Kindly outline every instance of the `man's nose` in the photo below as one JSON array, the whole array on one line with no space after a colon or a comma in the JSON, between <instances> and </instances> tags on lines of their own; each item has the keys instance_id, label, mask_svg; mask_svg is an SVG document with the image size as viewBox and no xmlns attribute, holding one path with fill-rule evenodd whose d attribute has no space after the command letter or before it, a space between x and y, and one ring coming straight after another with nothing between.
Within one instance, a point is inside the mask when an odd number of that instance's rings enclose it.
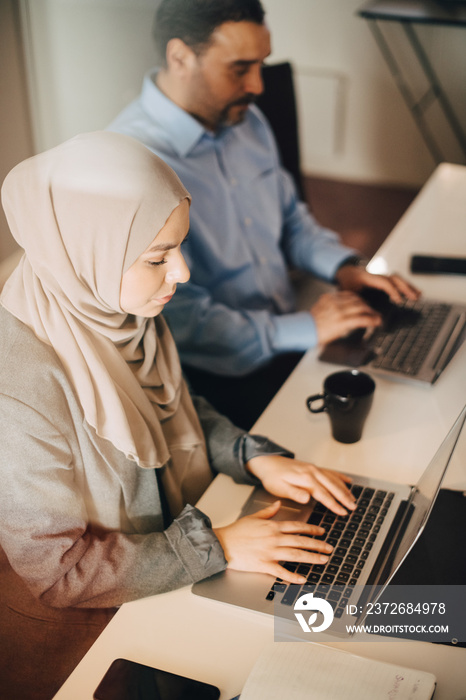
<instances>
[{"instance_id":1,"label":"man's nose","mask_svg":"<svg viewBox=\"0 0 466 700\"><path fill-rule=\"evenodd\" d=\"M245 88L245 92L255 95L260 95L264 90L264 85L262 75L262 67L259 65L252 67L247 76Z\"/></svg>"}]
</instances>

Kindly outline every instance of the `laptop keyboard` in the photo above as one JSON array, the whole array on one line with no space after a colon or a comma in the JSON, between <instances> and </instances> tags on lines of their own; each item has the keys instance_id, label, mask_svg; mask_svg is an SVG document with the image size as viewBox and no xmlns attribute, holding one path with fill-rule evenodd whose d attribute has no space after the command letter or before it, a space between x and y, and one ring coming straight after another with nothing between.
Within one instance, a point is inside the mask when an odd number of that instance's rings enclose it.
<instances>
[{"instance_id":1,"label":"laptop keyboard","mask_svg":"<svg viewBox=\"0 0 466 700\"><path fill-rule=\"evenodd\" d=\"M357 583L363 569L376 540L381 527L392 504L394 493L353 484L351 490L356 500L356 509L344 517L334 514L321 504L317 503L309 519L309 523L323 527L326 532L322 536L313 538L323 540L335 547L328 562L322 565L312 565L293 562L280 562L286 569L306 576L307 580L304 585L288 584L277 578L266 596L267 600L274 600L278 593L282 594L280 603L291 607L299 595L312 592L317 597L325 598L333 606L335 618L341 617L354 587Z\"/></svg>"},{"instance_id":2,"label":"laptop keyboard","mask_svg":"<svg viewBox=\"0 0 466 700\"><path fill-rule=\"evenodd\" d=\"M435 302L426 302L421 300L416 302L406 302L404 306L398 307L393 307L392 315L387 318L383 329L375 331L371 339L371 346L376 356L372 363L373 367L391 371L395 371L412 377L418 373L451 309L451 305Z\"/></svg>"}]
</instances>

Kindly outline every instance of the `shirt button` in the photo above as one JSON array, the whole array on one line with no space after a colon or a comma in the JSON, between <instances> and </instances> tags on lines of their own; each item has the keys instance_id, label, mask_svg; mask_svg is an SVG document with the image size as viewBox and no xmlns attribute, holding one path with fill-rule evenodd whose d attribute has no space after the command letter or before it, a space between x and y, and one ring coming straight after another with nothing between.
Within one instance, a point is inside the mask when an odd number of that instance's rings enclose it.
<instances>
[{"instance_id":1,"label":"shirt button","mask_svg":"<svg viewBox=\"0 0 466 700\"><path fill-rule=\"evenodd\" d=\"M248 217L246 217L244 221L244 222L246 226L250 226L252 223L252 219Z\"/></svg>"},{"instance_id":2,"label":"shirt button","mask_svg":"<svg viewBox=\"0 0 466 700\"><path fill-rule=\"evenodd\" d=\"M231 186L236 186L237 184L237 180L236 178L232 178L230 181Z\"/></svg>"}]
</instances>

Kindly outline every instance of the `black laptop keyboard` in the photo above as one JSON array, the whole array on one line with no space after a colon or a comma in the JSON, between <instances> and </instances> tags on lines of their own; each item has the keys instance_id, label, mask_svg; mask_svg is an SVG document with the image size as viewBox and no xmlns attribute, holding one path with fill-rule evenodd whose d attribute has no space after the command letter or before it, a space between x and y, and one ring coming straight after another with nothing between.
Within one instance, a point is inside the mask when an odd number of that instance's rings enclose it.
<instances>
[{"instance_id":1,"label":"black laptop keyboard","mask_svg":"<svg viewBox=\"0 0 466 700\"><path fill-rule=\"evenodd\" d=\"M385 518L392 504L394 493L353 484L351 490L356 499L356 509L345 517L337 516L321 504L317 503L309 519L309 523L323 527L326 532L322 536L313 538L323 540L332 545L334 549L327 563L322 565L313 565L290 562L280 562L287 570L305 575L308 581L304 585L288 584L277 578L266 596L267 600L274 600L277 594L282 594L280 603L291 607L299 595L312 592L315 596L327 599L334 609L334 615L337 619L342 615L353 589L357 584Z\"/></svg>"},{"instance_id":2,"label":"black laptop keyboard","mask_svg":"<svg viewBox=\"0 0 466 700\"><path fill-rule=\"evenodd\" d=\"M401 307L391 305L393 310L385 320L384 327L380 330L376 330L371 339L371 347L376 356L371 366L390 371L395 371L410 376L416 375L420 369L438 335L451 309L451 305L431 301L427 302L421 300L416 302L408 302Z\"/></svg>"}]
</instances>

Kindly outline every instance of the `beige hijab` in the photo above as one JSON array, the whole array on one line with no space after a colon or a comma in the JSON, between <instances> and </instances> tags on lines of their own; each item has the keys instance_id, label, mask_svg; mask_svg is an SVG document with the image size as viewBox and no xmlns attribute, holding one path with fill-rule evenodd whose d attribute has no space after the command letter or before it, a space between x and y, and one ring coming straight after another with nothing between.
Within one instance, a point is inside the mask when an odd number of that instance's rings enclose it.
<instances>
[{"instance_id":1,"label":"beige hijab","mask_svg":"<svg viewBox=\"0 0 466 700\"><path fill-rule=\"evenodd\" d=\"M11 313L33 330L37 337L55 349L73 385L83 408L86 419L96 432L141 467L162 467L176 454L182 463L181 470L193 467L192 454L197 452L198 472L203 474L201 489L206 486L208 468L201 427L182 378L178 355L171 335L162 317L148 319L131 316L122 311L119 304L121 276L148 246L179 203L189 195L173 171L161 160L132 138L108 132L97 132L78 136L55 148L19 164L7 176L2 189L2 200L12 234L26 252L5 286L0 302Z\"/></svg>"}]
</instances>

